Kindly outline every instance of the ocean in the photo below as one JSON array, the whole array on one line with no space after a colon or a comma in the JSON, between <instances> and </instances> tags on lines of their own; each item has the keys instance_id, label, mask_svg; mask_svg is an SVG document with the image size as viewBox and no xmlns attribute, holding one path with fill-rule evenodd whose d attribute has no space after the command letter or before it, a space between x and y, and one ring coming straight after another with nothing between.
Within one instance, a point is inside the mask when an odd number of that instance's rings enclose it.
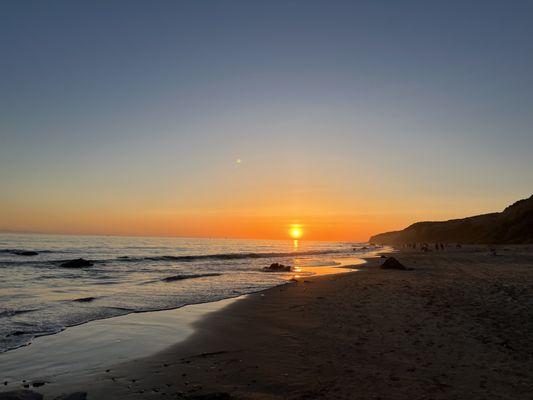
<instances>
[{"instance_id":1,"label":"ocean","mask_svg":"<svg viewBox=\"0 0 533 400\"><path fill-rule=\"evenodd\" d=\"M40 235L20 234L0 234L0 353L29 344L34 337L56 333L68 327L95 320L136 312L163 310L224 299L258 291L287 282L293 275L310 275L323 272L325 267L342 267L361 264L361 258L376 250L363 243L247 240L130 237ZM94 265L80 268L65 268L60 265L66 261L80 258L90 260ZM275 262L293 266L293 272L266 272L262 269Z\"/></svg>"}]
</instances>

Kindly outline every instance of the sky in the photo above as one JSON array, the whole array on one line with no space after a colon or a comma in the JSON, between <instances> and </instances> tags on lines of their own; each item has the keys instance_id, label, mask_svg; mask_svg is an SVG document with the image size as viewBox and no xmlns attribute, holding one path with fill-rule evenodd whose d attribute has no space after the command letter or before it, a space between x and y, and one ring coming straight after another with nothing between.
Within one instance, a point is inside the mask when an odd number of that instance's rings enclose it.
<instances>
[{"instance_id":1,"label":"sky","mask_svg":"<svg viewBox=\"0 0 533 400\"><path fill-rule=\"evenodd\" d=\"M524 1L223 1L40 1L0 1L0 230L77 234L260 238L285 239L291 223L303 226L303 239L360 241L382 231L400 229L418 220L440 220L496 211L533 193L533 1Z\"/></svg>"}]
</instances>

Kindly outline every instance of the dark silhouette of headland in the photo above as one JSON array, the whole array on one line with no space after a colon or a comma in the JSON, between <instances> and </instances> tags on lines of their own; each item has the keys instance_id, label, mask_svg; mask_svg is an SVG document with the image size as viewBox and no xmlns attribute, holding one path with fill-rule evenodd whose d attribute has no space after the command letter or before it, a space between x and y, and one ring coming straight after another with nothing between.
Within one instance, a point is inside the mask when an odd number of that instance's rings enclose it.
<instances>
[{"instance_id":1,"label":"dark silhouette of headland","mask_svg":"<svg viewBox=\"0 0 533 400\"><path fill-rule=\"evenodd\" d=\"M438 222L417 222L402 230L378 234L371 237L370 242L385 244L434 243L504 244L524 244L533 243L533 195L527 199L521 200L507 207L501 212L492 213L465 218Z\"/></svg>"}]
</instances>

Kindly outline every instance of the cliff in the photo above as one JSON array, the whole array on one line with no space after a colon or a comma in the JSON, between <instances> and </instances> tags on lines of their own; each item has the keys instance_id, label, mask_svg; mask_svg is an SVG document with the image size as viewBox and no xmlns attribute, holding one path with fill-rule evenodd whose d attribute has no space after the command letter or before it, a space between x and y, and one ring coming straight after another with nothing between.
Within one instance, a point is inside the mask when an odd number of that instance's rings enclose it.
<instances>
[{"instance_id":1,"label":"cliff","mask_svg":"<svg viewBox=\"0 0 533 400\"><path fill-rule=\"evenodd\" d=\"M368 241L376 243L389 244L446 242L451 243L459 242L464 243L513 244L533 243L533 195L529 198L519 201L499 212L446 221L434 222L418 222L400 231L383 233L372 236Z\"/></svg>"}]
</instances>

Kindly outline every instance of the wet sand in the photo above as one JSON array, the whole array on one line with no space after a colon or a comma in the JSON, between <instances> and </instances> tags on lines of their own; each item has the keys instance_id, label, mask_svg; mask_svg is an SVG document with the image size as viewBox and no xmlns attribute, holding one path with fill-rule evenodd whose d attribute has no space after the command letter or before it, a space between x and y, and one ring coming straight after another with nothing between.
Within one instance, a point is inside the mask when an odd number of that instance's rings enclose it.
<instances>
[{"instance_id":1,"label":"wet sand","mask_svg":"<svg viewBox=\"0 0 533 400\"><path fill-rule=\"evenodd\" d=\"M252 295L204 318L195 325L196 333L185 341L147 358L118 365L95 374L85 382L63 387L64 392L87 391L90 399L160 399L164 398L277 399L530 399L533 391L533 342L530 338L533 327L533 246L500 248L495 257L483 246L426 253L403 251L395 256L412 271L382 270L376 267L379 259L354 273L299 279L297 283L274 288Z\"/></svg>"},{"instance_id":2,"label":"wet sand","mask_svg":"<svg viewBox=\"0 0 533 400\"><path fill-rule=\"evenodd\" d=\"M135 313L93 321L69 328L57 334L38 337L29 345L0 354L0 390L17 390L26 383L31 387L34 382L45 383L41 391L48 393L54 393L62 390L65 385L74 385L84 381L91 375L107 369L113 365L149 356L189 337L194 333L194 323L210 313L220 310L238 299L232 298L219 301L186 306L176 309L153 312Z\"/></svg>"}]
</instances>

